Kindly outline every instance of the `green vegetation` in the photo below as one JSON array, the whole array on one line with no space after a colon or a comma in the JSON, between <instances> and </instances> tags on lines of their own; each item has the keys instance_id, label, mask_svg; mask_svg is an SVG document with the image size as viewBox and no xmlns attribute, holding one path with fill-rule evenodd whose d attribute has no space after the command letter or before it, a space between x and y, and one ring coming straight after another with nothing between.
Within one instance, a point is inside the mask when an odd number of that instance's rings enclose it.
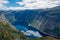
<instances>
[{"instance_id":1,"label":"green vegetation","mask_svg":"<svg viewBox=\"0 0 60 40\"><path fill-rule=\"evenodd\" d=\"M33 39L24 39L27 40L59 40L49 36L46 37L37 38Z\"/></svg>"},{"instance_id":2,"label":"green vegetation","mask_svg":"<svg viewBox=\"0 0 60 40\"><path fill-rule=\"evenodd\" d=\"M12 26L7 23L0 22L0 40L11 40L20 39L18 40L22 39L26 39L26 36L22 35L24 34L19 31L13 28L10 27Z\"/></svg>"},{"instance_id":3,"label":"green vegetation","mask_svg":"<svg viewBox=\"0 0 60 40\"><path fill-rule=\"evenodd\" d=\"M25 35L23 35L23 33L11 27L13 26L9 25L9 23L0 22L0 40L58 40L52 37L44 37L31 39L32 38L28 39L30 38L27 39Z\"/></svg>"},{"instance_id":4,"label":"green vegetation","mask_svg":"<svg viewBox=\"0 0 60 40\"><path fill-rule=\"evenodd\" d=\"M47 37L35 38L33 39L29 38L27 39L25 35L21 32L11 27L13 26L9 25L9 23L1 22L0 23L0 40L58 40L52 37Z\"/></svg>"}]
</instances>

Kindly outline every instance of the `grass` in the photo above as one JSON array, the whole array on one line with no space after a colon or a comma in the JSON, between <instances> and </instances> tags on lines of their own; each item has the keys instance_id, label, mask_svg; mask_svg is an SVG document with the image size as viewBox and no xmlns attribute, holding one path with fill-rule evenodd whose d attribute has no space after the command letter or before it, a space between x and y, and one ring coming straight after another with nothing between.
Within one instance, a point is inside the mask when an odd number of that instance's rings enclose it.
<instances>
[{"instance_id":1,"label":"grass","mask_svg":"<svg viewBox=\"0 0 60 40\"><path fill-rule=\"evenodd\" d=\"M28 38L21 32L15 29L10 25L9 24L9 23L0 22L0 40L17 40L15 39L20 40L59 40L49 36L46 37L36 38L30 38L26 39Z\"/></svg>"}]
</instances>

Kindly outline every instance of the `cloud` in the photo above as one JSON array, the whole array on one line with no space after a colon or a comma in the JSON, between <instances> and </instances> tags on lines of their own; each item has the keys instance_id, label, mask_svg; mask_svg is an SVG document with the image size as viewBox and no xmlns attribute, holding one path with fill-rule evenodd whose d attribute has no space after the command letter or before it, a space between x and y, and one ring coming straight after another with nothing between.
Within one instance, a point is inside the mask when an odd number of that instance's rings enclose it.
<instances>
[{"instance_id":1,"label":"cloud","mask_svg":"<svg viewBox=\"0 0 60 40\"><path fill-rule=\"evenodd\" d=\"M25 35L31 36L32 35L36 37L42 37L42 35L37 31L27 30L26 32L22 31Z\"/></svg>"},{"instance_id":2,"label":"cloud","mask_svg":"<svg viewBox=\"0 0 60 40\"><path fill-rule=\"evenodd\" d=\"M6 10L25 10L27 8L23 7L7 7Z\"/></svg>"},{"instance_id":3,"label":"cloud","mask_svg":"<svg viewBox=\"0 0 60 40\"><path fill-rule=\"evenodd\" d=\"M22 2L15 2L21 5L22 3L26 5L24 7L28 8L28 9L51 8L51 7L59 6L57 5L58 2L60 2L60 1L54 1L54 0L52 1L52 0L34 0L32 1L32 0L23 0ZM53 2L54 1L54 2Z\"/></svg>"},{"instance_id":4,"label":"cloud","mask_svg":"<svg viewBox=\"0 0 60 40\"><path fill-rule=\"evenodd\" d=\"M60 4L60 1L58 0L23 0L20 2L15 2L21 6L15 7L13 7L9 6L11 7L6 7L6 10L20 10L33 9L41 9L50 8L58 6L60 6L59 2ZM3 5L1 3L4 3L5 4L9 2L6 0L4 0L4 2L0 2L0 3L1 7Z\"/></svg>"},{"instance_id":5,"label":"cloud","mask_svg":"<svg viewBox=\"0 0 60 40\"><path fill-rule=\"evenodd\" d=\"M7 1L0 1L0 3L4 3L5 4L10 2Z\"/></svg>"},{"instance_id":6,"label":"cloud","mask_svg":"<svg viewBox=\"0 0 60 40\"><path fill-rule=\"evenodd\" d=\"M3 5L9 3L7 0L0 0L0 10L3 10L7 7L5 6Z\"/></svg>"}]
</instances>

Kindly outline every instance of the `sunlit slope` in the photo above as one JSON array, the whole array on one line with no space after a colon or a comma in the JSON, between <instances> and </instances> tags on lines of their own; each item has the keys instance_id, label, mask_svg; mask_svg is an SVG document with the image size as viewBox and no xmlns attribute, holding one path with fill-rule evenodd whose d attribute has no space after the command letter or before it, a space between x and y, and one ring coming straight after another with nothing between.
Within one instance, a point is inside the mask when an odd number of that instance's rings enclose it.
<instances>
[{"instance_id":1,"label":"sunlit slope","mask_svg":"<svg viewBox=\"0 0 60 40\"><path fill-rule=\"evenodd\" d=\"M21 40L19 39L25 39L27 37L25 36L24 35L24 34L16 29L13 25L8 22L5 17L4 14L0 13L0 40L17 40L15 39L19 40L17 39Z\"/></svg>"}]
</instances>

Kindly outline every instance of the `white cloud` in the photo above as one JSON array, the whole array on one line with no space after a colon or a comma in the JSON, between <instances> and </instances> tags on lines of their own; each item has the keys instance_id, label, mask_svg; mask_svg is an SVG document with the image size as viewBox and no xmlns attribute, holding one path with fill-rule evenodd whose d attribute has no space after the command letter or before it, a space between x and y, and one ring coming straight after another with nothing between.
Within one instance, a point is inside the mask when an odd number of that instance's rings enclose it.
<instances>
[{"instance_id":1,"label":"white cloud","mask_svg":"<svg viewBox=\"0 0 60 40\"><path fill-rule=\"evenodd\" d=\"M7 7L6 10L25 10L25 8L23 7Z\"/></svg>"},{"instance_id":2,"label":"white cloud","mask_svg":"<svg viewBox=\"0 0 60 40\"><path fill-rule=\"evenodd\" d=\"M10 2L7 1L0 1L0 3L6 4Z\"/></svg>"},{"instance_id":3,"label":"white cloud","mask_svg":"<svg viewBox=\"0 0 60 40\"><path fill-rule=\"evenodd\" d=\"M23 4L21 3L25 4L24 8L25 7L29 9L34 9L45 8L49 8L53 7L58 6L57 3L60 2L60 1L56 1L48 0L32 0L34 1L30 0L24 0L21 2L16 2L19 4Z\"/></svg>"},{"instance_id":4,"label":"white cloud","mask_svg":"<svg viewBox=\"0 0 60 40\"><path fill-rule=\"evenodd\" d=\"M27 30L26 32L22 31L25 35L31 36L32 35L38 37L42 37L42 35L37 31Z\"/></svg>"},{"instance_id":5,"label":"white cloud","mask_svg":"<svg viewBox=\"0 0 60 40\"><path fill-rule=\"evenodd\" d=\"M7 0L0 0L0 10L3 10L7 7L5 6L3 5L9 3Z\"/></svg>"},{"instance_id":6,"label":"white cloud","mask_svg":"<svg viewBox=\"0 0 60 40\"><path fill-rule=\"evenodd\" d=\"M50 8L58 6L60 6L59 2L60 2L59 0L22 0L22 2L15 2L20 5L19 7L5 7L7 11L8 10L20 10L33 9L39 9ZM2 5L3 3L5 4L9 2L6 0L7 1L0 2L1 7L0 8L4 5ZM23 6L21 7L21 5L25 5ZM2 4L1 4L1 3L2 3Z\"/></svg>"},{"instance_id":7,"label":"white cloud","mask_svg":"<svg viewBox=\"0 0 60 40\"><path fill-rule=\"evenodd\" d=\"M3 4L1 5L5 4L10 3L6 0L0 0L0 4Z\"/></svg>"}]
</instances>

